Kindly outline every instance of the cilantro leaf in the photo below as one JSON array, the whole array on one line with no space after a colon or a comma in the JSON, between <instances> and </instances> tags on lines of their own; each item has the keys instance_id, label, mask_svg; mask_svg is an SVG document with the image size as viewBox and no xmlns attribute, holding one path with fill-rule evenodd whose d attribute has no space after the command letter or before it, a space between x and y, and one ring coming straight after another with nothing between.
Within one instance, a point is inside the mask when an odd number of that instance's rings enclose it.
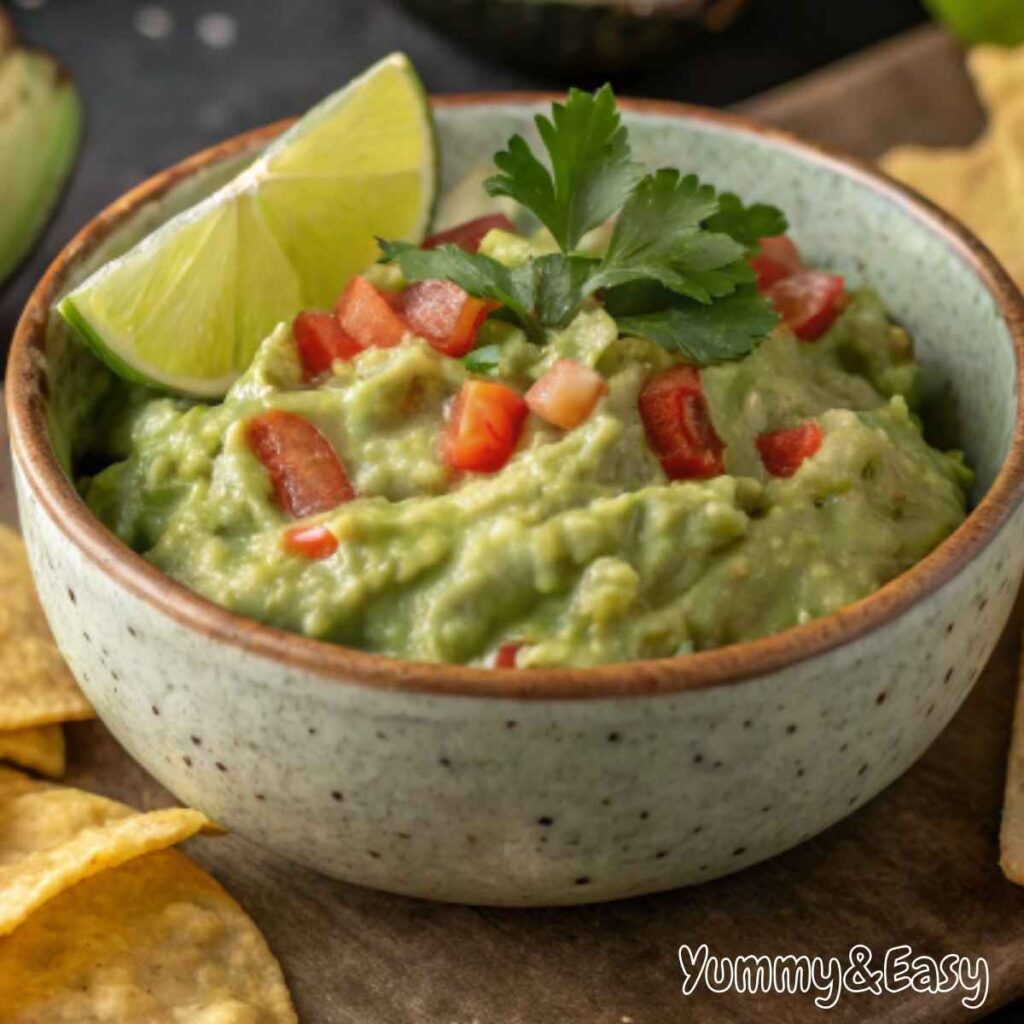
<instances>
[{"instance_id":1,"label":"cilantro leaf","mask_svg":"<svg viewBox=\"0 0 1024 1024\"><path fill-rule=\"evenodd\" d=\"M405 279L412 281L439 279L453 281L475 297L494 300L507 307L525 322L531 319L533 303L532 279L507 267L496 260L483 254L467 252L454 245L447 244L431 250L424 250L405 242L390 242L378 239L383 263L398 262Z\"/></svg>"},{"instance_id":2,"label":"cilantro leaf","mask_svg":"<svg viewBox=\"0 0 1024 1024\"><path fill-rule=\"evenodd\" d=\"M491 344L472 350L462 358L462 363L469 372L484 375L492 374L499 368L501 361L501 346L497 344Z\"/></svg>"},{"instance_id":3,"label":"cilantro leaf","mask_svg":"<svg viewBox=\"0 0 1024 1024\"><path fill-rule=\"evenodd\" d=\"M645 337L670 351L679 353L691 362L700 365L740 358L748 354L757 341L765 337L778 323L778 316L768 301L760 296L753 285L743 285L731 294L708 305L682 300L658 311L616 318L621 333Z\"/></svg>"},{"instance_id":4,"label":"cilantro leaf","mask_svg":"<svg viewBox=\"0 0 1024 1024\"><path fill-rule=\"evenodd\" d=\"M544 328L564 326L578 311L585 298L585 288L595 261L585 257L567 257L559 253L534 258L517 267L510 268L483 254L467 252L453 245L444 245L432 250L422 250L408 243L379 241L383 262L397 262L407 280L445 279L456 283L471 295L498 302L511 311L533 340L539 340Z\"/></svg>"},{"instance_id":5,"label":"cilantro leaf","mask_svg":"<svg viewBox=\"0 0 1024 1024\"><path fill-rule=\"evenodd\" d=\"M710 297L712 301L730 295L741 285L756 281L756 275L745 258L728 264L712 267L690 267L687 271L688 276L693 283L699 284Z\"/></svg>"},{"instance_id":6,"label":"cilantro leaf","mask_svg":"<svg viewBox=\"0 0 1024 1024\"><path fill-rule=\"evenodd\" d=\"M518 134L494 158L499 172L484 183L488 194L513 198L533 212L553 235L561 251L533 257L516 267L507 267L491 257L447 245L426 252L407 243L380 241L384 262L397 261L407 280L447 279L474 296L501 304L495 316L520 324L532 342L544 344L546 329L566 327L588 299L598 293L622 332L640 334L698 364L743 357L779 320L771 305L757 293L748 259L763 238L783 234L787 225L783 214L767 204L745 205L734 193L720 193L694 176L669 168L645 175L635 161L609 85L592 95L573 89L564 104L554 104L550 119L539 115L535 120L548 159L545 163ZM576 251L584 235L618 213L605 254L599 258ZM499 365L499 354L491 346L465 358L473 372L490 372Z\"/></svg>"},{"instance_id":7,"label":"cilantro leaf","mask_svg":"<svg viewBox=\"0 0 1024 1024\"><path fill-rule=\"evenodd\" d=\"M713 274L734 266L745 256L746 248L727 235L703 230L702 223L715 214L719 207L715 189L701 183L695 175L682 176L677 170L663 169L642 179L625 204L613 230L607 253L591 281L591 289L615 287L633 281L654 280L670 290L705 304L720 295L728 294L735 287L734 272Z\"/></svg>"},{"instance_id":8,"label":"cilantro leaf","mask_svg":"<svg viewBox=\"0 0 1024 1024\"><path fill-rule=\"evenodd\" d=\"M747 206L734 193L723 193L718 196L718 211L704 224L708 230L726 234L751 250L756 249L760 239L784 234L788 227L787 221L781 210L766 204L754 204Z\"/></svg>"},{"instance_id":9,"label":"cilantro leaf","mask_svg":"<svg viewBox=\"0 0 1024 1024\"><path fill-rule=\"evenodd\" d=\"M528 270L532 273L532 290L537 321L544 327L563 327L576 315L589 291L588 286L595 264L593 260L583 257L550 254L536 258L516 271L522 273Z\"/></svg>"},{"instance_id":10,"label":"cilantro leaf","mask_svg":"<svg viewBox=\"0 0 1024 1024\"><path fill-rule=\"evenodd\" d=\"M611 88L607 84L592 95L572 88L565 104L553 103L551 119L538 115L535 122L550 159L550 170L540 161L520 135L513 136L505 149L497 154L494 161L500 173L484 182L489 195L510 197L533 212L550 231L565 254L573 251L588 231L605 223L623 204L642 175L641 166L632 160L626 129L622 125Z\"/></svg>"},{"instance_id":11,"label":"cilantro leaf","mask_svg":"<svg viewBox=\"0 0 1024 1024\"><path fill-rule=\"evenodd\" d=\"M626 201L614 227L606 258L610 263L630 263L644 258L670 261L678 251L679 247L692 239L702 223L719 209L714 187L702 185L696 175L683 176L675 169L663 169L642 178Z\"/></svg>"}]
</instances>

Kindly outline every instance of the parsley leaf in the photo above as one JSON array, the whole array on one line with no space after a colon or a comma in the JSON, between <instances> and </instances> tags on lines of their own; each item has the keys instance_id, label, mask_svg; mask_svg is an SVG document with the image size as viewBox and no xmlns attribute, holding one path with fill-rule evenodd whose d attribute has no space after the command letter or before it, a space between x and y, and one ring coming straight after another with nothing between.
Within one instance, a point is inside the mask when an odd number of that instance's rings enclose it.
<instances>
[{"instance_id":1,"label":"parsley leaf","mask_svg":"<svg viewBox=\"0 0 1024 1024\"><path fill-rule=\"evenodd\" d=\"M534 213L550 231L565 254L574 250L588 231L605 223L623 204L642 175L642 168L632 160L626 128L622 125L611 88L607 84L592 95L572 88L565 104L553 103L551 119L538 115L536 125L550 159L551 170L541 162L519 134L493 159L500 173L484 182L489 195L510 197Z\"/></svg>"},{"instance_id":2,"label":"parsley leaf","mask_svg":"<svg viewBox=\"0 0 1024 1024\"><path fill-rule=\"evenodd\" d=\"M743 285L731 294L706 306L683 299L661 310L616 318L622 333L645 337L670 351L679 353L692 362L699 365L739 358L748 354L756 342L768 334L777 324L779 318L769 302L759 295L753 285Z\"/></svg>"}]
</instances>

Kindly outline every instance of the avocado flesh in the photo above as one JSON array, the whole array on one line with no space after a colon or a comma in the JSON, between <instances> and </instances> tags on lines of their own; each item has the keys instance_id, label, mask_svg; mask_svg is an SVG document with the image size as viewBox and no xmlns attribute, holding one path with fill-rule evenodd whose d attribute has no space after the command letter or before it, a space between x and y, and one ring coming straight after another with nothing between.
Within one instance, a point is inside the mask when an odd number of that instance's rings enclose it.
<instances>
[{"instance_id":1,"label":"avocado flesh","mask_svg":"<svg viewBox=\"0 0 1024 1024\"><path fill-rule=\"evenodd\" d=\"M0 23L0 196L0 283L8 276L26 254L46 223L74 162L80 141L83 118L81 104L74 83L49 55L33 50L16 48L3 52L3 27Z\"/></svg>"}]
</instances>

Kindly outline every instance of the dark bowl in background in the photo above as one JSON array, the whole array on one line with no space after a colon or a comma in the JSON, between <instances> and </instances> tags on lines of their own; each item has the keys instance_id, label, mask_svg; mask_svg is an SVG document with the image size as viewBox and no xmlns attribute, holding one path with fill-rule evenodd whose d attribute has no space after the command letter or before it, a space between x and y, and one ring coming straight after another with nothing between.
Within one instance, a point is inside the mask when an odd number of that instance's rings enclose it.
<instances>
[{"instance_id":1,"label":"dark bowl in background","mask_svg":"<svg viewBox=\"0 0 1024 1024\"><path fill-rule=\"evenodd\" d=\"M747 6L750 0L403 0L405 6L443 31L472 46L528 66L575 75L601 74L631 70L665 57L700 33L721 31L733 24Z\"/></svg>"}]
</instances>

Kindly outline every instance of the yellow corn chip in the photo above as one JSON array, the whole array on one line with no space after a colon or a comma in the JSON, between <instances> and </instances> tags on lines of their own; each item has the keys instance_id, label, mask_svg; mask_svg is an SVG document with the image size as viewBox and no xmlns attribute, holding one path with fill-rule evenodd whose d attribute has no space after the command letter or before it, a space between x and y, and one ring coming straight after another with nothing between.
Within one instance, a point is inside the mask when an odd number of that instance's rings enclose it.
<instances>
[{"instance_id":1,"label":"yellow corn chip","mask_svg":"<svg viewBox=\"0 0 1024 1024\"><path fill-rule=\"evenodd\" d=\"M1024 194L1024 49L1008 49L997 47L978 47L969 54L968 65L978 92L988 109L990 120L989 134L1006 171L1008 185L1015 197Z\"/></svg>"},{"instance_id":2,"label":"yellow corn chip","mask_svg":"<svg viewBox=\"0 0 1024 1024\"><path fill-rule=\"evenodd\" d=\"M969 226L996 255L1019 284L1024 284L1024 48L1010 49L982 46L971 50L967 64L979 94L989 113L989 127L983 139L968 149L931 149L913 146L896 148L884 157L881 164L890 174L917 189Z\"/></svg>"},{"instance_id":3,"label":"yellow corn chip","mask_svg":"<svg viewBox=\"0 0 1024 1024\"><path fill-rule=\"evenodd\" d=\"M65 746L63 733L61 725L46 725L42 726L0 732L0 760L5 760L48 776L56 778L63 774L65 766Z\"/></svg>"},{"instance_id":4,"label":"yellow corn chip","mask_svg":"<svg viewBox=\"0 0 1024 1024\"><path fill-rule=\"evenodd\" d=\"M978 46L971 50L967 59L967 65L976 89L989 112L994 113L1003 107L1006 103L1020 98L1024 92L1024 48L1007 48L995 46Z\"/></svg>"},{"instance_id":5,"label":"yellow corn chip","mask_svg":"<svg viewBox=\"0 0 1024 1024\"><path fill-rule=\"evenodd\" d=\"M72 677L54 644L36 594L23 544L17 534L0 526L0 688L0 731L95 717L94 712Z\"/></svg>"},{"instance_id":6,"label":"yellow corn chip","mask_svg":"<svg viewBox=\"0 0 1024 1024\"><path fill-rule=\"evenodd\" d=\"M181 807L143 813L106 798L80 790L36 781L10 769L0 769L0 935L8 934L41 905L83 879L151 851L168 847L191 837L208 822L202 813Z\"/></svg>"},{"instance_id":7,"label":"yellow corn chip","mask_svg":"<svg viewBox=\"0 0 1024 1024\"><path fill-rule=\"evenodd\" d=\"M152 853L89 879L60 894L32 916L11 935L0 939L0 1024L52 1024L57 1021L96 1024L116 1021L120 1024L294 1024L298 1021L280 967L256 926L222 887L181 853L169 849Z\"/></svg>"},{"instance_id":8,"label":"yellow corn chip","mask_svg":"<svg viewBox=\"0 0 1024 1024\"><path fill-rule=\"evenodd\" d=\"M1006 878L1019 885L1024 885L1024 667L1019 674L1018 689L1007 768L1000 835L1000 866Z\"/></svg>"},{"instance_id":9,"label":"yellow corn chip","mask_svg":"<svg viewBox=\"0 0 1024 1024\"><path fill-rule=\"evenodd\" d=\"M969 149L932 149L914 146L899 147L883 157L882 166L888 173L919 191L962 221L981 238L1018 282L1024 282L1024 193L1016 185L1010 167L1002 156L1002 145L993 133Z\"/></svg>"}]
</instances>

